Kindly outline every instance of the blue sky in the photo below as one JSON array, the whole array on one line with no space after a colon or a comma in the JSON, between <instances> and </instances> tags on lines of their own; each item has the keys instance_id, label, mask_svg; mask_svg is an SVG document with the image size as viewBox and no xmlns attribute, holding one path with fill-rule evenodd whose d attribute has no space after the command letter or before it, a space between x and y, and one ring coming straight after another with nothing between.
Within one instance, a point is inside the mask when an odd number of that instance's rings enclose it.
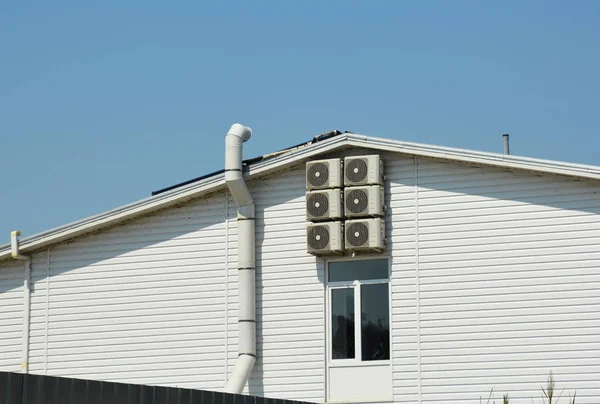
<instances>
[{"instance_id":1,"label":"blue sky","mask_svg":"<svg viewBox=\"0 0 600 404\"><path fill-rule=\"evenodd\" d=\"M149 196L152 191L223 167L224 135L231 124L237 121L252 127L255 135L245 146L246 158L290 146L332 129L416 142L488 151L502 152L501 133L511 133L511 153L526 156L600 165L600 77L600 2L592 1L337 1L177 2L177 6L148 1L110 2L0 2L0 149L2 153L3 184L0 200L0 244L9 241L9 231L20 228L27 236Z\"/></svg>"}]
</instances>

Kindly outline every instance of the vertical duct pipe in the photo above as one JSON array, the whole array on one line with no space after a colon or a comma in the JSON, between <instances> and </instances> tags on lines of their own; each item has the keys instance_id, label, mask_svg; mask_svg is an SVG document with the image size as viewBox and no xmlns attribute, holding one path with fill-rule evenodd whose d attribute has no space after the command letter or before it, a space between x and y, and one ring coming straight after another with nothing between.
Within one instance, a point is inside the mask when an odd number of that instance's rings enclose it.
<instances>
[{"instance_id":1,"label":"vertical duct pipe","mask_svg":"<svg viewBox=\"0 0 600 404\"><path fill-rule=\"evenodd\" d=\"M18 243L18 236L21 235L20 231L13 231L11 234L11 255L13 259L24 261L24 300L23 323L22 351L21 362L21 373L28 373L29 369L29 350L30 328L30 309L31 289L30 285L31 275L31 261L30 257L20 254Z\"/></svg>"},{"instance_id":2,"label":"vertical duct pipe","mask_svg":"<svg viewBox=\"0 0 600 404\"><path fill-rule=\"evenodd\" d=\"M256 333L255 270L255 207L253 199L242 176L242 144L250 138L252 133L251 129L240 124L233 124L226 136L225 182L237 206L238 254L239 313L238 317L239 331L239 352L235 367L225 386L225 392L237 394L241 393L248 379L256 360Z\"/></svg>"},{"instance_id":3,"label":"vertical duct pipe","mask_svg":"<svg viewBox=\"0 0 600 404\"><path fill-rule=\"evenodd\" d=\"M509 134L503 134L504 152L505 155L510 155L509 138Z\"/></svg>"}]
</instances>

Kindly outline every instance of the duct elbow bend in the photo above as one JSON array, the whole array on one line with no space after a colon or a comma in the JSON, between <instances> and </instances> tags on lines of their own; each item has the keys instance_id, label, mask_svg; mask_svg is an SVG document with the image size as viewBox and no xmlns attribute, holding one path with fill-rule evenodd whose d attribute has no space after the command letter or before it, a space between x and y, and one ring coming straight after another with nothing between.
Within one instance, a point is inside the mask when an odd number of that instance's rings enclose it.
<instances>
[{"instance_id":1,"label":"duct elbow bend","mask_svg":"<svg viewBox=\"0 0 600 404\"><path fill-rule=\"evenodd\" d=\"M252 129L237 123L232 125L226 136L225 174L225 181L238 207L243 207L253 205L253 201L251 195L243 178L242 171L242 144L251 137Z\"/></svg>"},{"instance_id":2,"label":"duct elbow bend","mask_svg":"<svg viewBox=\"0 0 600 404\"><path fill-rule=\"evenodd\" d=\"M248 355L240 355L237 360L235 367L229 379L225 388L225 392L233 394L241 394L248 379L251 371L254 366L256 359L254 356Z\"/></svg>"},{"instance_id":3,"label":"duct elbow bend","mask_svg":"<svg viewBox=\"0 0 600 404\"><path fill-rule=\"evenodd\" d=\"M236 123L232 125L227 134L228 138L230 136L234 136L239 138L242 142L245 142L251 138L252 132L251 128L247 127L238 123Z\"/></svg>"},{"instance_id":4,"label":"duct elbow bend","mask_svg":"<svg viewBox=\"0 0 600 404\"><path fill-rule=\"evenodd\" d=\"M21 234L21 232L17 230L11 232L11 255L13 259L17 260L21 260L25 261L30 259L29 257L21 254L19 250L19 243L18 238Z\"/></svg>"}]
</instances>

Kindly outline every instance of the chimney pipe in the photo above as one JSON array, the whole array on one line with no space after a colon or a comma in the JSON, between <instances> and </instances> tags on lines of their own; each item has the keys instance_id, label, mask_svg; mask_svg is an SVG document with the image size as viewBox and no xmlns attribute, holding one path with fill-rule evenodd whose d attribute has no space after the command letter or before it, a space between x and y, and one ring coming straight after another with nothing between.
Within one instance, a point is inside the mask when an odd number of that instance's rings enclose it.
<instances>
[{"instance_id":1,"label":"chimney pipe","mask_svg":"<svg viewBox=\"0 0 600 404\"><path fill-rule=\"evenodd\" d=\"M505 155L510 155L509 136L509 134L503 134L504 152Z\"/></svg>"}]
</instances>

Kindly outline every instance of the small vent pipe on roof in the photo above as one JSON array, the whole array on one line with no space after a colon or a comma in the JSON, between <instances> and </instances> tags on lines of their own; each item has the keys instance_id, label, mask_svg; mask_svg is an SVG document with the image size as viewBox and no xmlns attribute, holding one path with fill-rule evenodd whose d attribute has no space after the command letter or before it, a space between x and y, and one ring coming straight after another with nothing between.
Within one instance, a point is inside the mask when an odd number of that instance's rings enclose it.
<instances>
[{"instance_id":1,"label":"small vent pipe on roof","mask_svg":"<svg viewBox=\"0 0 600 404\"><path fill-rule=\"evenodd\" d=\"M505 155L510 155L509 138L509 134L503 134L504 152Z\"/></svg>"},{"instance_id":2,"label":"small vent pipe on roof","mask_svg":"<svg viewBox=\"0 0 600 404\"><path fill-rule=\"evenodd\" d=\"M229 378L225 387L226 392L237 394L241 393L248 379L256 360L255 265L255 207L253 199L242 176L242 144L251 137L252 132L250 128L236 123L230 129L226 136L225 179L229 191L237 206L238 248L238 265L239 311L238 319L239 329L239 354L233 371Z\"/></svg>"},{"instance_id":3,"label":"small vent pipe on roof","mask_svg":"<svg viewBox=\"0 0 600 404\"><path fill-rule=\"evenodd\" d=\"M21 373L29 373L29 350L30 328L30 309L31 289L30 285L31 275L31 260L29 256L22 255L19 251L18 237L22 234L19 230L11 232L11 255L13 259L24 261L24 300L23 323L22 351L21 364Z\"/></svg>"}]
</instances>

